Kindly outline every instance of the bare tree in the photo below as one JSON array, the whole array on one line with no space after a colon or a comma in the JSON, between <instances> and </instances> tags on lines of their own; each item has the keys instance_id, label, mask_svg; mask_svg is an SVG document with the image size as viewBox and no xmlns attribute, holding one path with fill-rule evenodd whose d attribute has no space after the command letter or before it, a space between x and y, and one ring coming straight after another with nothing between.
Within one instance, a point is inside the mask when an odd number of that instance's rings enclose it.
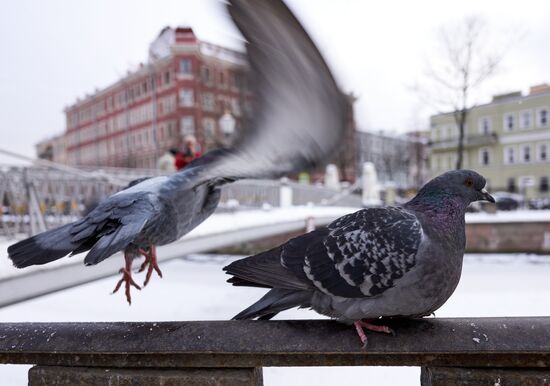
<instances>
[{"instance_id":1,"label":"bare tree","mask_svg":"<svg viewBox=\"0 0 550 386\"><path fill-rule=\"evenodd\" d=\"M496 49L488 40L487 24L478 17L468 17L458 24L442 27L439 32L438 39L440 54L432 60L426 72L426 77L432 87L427 95L424 88L419 90L432 105L442 111L452 111L458 130L458 139L456 169L462 168L465 133L465 128L469 112L474 105L472 96L488 78L494 75L505 53L505 49Z\"/></svg>"}]
</instances>

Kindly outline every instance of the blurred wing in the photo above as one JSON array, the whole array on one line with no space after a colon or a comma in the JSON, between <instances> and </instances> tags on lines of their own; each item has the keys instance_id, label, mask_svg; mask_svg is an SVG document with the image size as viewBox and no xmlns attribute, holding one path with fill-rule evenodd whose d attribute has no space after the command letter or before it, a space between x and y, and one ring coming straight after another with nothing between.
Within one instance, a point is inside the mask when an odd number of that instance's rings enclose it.
<instances>
[{"instance_id":1,"label":"blurred wing","mask_svg":"<svg viewBox=\"0 0 550 386\"><path fill-rule=\"evenodd\" d=\"M347 112L347 99L339 89L326 63L316 47L293 14L281 1L263 0L231 0L228 8L231 16L247 41L247 50L251 73L254 113L248 129L237 140L234 152L214 167L217 176L256 177L276 177L290 173L313 168L326 161L340 144L344 134Z\"/></svg>"}]
</instances>

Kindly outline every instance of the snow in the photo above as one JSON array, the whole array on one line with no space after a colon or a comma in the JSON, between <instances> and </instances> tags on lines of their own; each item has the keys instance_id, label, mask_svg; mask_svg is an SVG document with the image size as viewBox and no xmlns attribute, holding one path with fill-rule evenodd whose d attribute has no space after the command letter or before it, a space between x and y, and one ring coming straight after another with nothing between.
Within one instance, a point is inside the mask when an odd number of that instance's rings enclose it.
<instances>
[{"instance_id":1,"label":"snow","mask_svg":"<svg viewBox=\"0 0 550 386\"><path fill-rule=\"evenodd\" d=\"M179 320L223 320L229 318L259 298L266 290L251 288L231 287L225 283L226 276L220 269L232 259L224 256L193 255L185 259L172 260L162 265L164 276L162 280L155 277L147 288L134 294L132 307L127 306L122 293L110 295L116 280L110 278L0 309L0 318L3 322L60 321L156 321ZM456 292L442 308L436 312L437 317L500 316L513 316L544 315L548 313L547 300L550 295L550 256L516 255L466 255L462 279ZM307 384L323 385L344 384L348 386L371 384L376 385L419 385L419 368L374 367L328 367L324 368L264 368L265 386L295 386L302 385L307 378ZM3 386L26 385L28 366L1 365L0 372ZM279 315L280 319L323 318L309 310L290 310ZM491 339L481 334L473 338L481 341Z\"/></svg>"},{"instance_id":2,"label":"snow","mask_svg":"<svg viewBox=\"0 0 550 386\"><path fill-rule=\"evenodd\" d=\"M550 210L517 210L515 211L498 211L495 213L487 213L483 212L475 213L466 213L466 223L507 223L511 222L515 223L520 222L550 222Z\"/></svg>"}]
</instances>

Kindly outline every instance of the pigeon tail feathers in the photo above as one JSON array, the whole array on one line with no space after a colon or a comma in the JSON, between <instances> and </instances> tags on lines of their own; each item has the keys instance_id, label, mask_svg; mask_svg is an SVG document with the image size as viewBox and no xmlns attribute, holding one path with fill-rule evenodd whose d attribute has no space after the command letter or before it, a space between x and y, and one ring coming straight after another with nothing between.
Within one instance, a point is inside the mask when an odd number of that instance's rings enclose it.
<instances>
[{"instance_id":1,"label":"pigeon tail feathers","mask_svg":"<svg viewBox=\"0 0 550 386\"><path fill-rule=\"evenodd\" d=\"M253 319L255 318L266 319L270 319L277 314L282 311L299 306L303 308L311 306L312 291L293 290L276 288L271 290L258 301L235 316L234 315L233 320Z\"/></svg>"},{"instance_id":2,"label":"pigeon tail feathers","mask_svg":"<svg viewBox=\"0 0 550 386\"><path fill-rule=\"evenodd\" d=\"M280 256L281 249L278 247L256 255L252 256L234 262L223 268L226 273L234 276L227 281L237 286L242 286L265 287L270 288L275 287L297 290L307 290L312 288L310 284L302 280L296 275L285 267L281 265Z\"/></svg>"},{"instance_id":3,"label":"pigeon tail feathers","mask_svg":"<svg viewBox=\"0 0 550 386\"><path fill-rule=\"evenodd\" d=\"M67 255L80 245L72 242L71 229L72 223L36 235L16 243L8 247L8 254L14 266L18 268L22 268L34 265L42 265L59 259Z\"/></svg>"}]
</instances>

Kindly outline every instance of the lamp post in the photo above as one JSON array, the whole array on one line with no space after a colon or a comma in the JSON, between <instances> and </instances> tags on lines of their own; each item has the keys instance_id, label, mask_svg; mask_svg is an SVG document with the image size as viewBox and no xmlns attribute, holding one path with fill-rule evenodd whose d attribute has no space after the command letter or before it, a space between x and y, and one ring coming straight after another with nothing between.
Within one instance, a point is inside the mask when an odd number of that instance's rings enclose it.
<instances>
[{"instance_id":1,"label":"lamp post","mask_svg":"<svg viewBox=\"0 0 550 386\"><path fill-rule=\"evenodd\" d=\"M235 131L236 121L235 119L229 111L230 110L225 110L224 114L220 117L219 122L220 127L224 136L224 141L227 145L229 143L231 138Z\"/></svg>"}]
</instances>

